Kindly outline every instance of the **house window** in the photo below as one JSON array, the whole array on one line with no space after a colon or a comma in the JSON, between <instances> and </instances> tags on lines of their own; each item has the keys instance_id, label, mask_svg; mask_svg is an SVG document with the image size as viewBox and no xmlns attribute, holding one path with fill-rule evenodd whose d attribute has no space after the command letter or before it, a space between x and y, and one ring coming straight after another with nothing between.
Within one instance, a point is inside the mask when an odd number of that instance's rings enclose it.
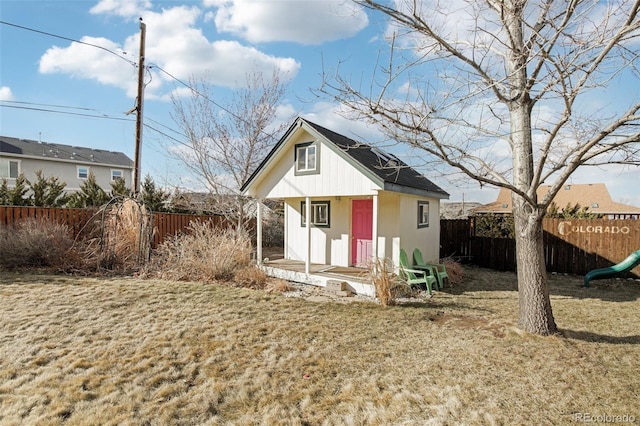
<instances>
[{"instance_id":1,"label":"house window","mask_svg":"<svg viewBox=\"0 0 640 426\"><path fill-rule=\"evenodd\" d=\"M19 166L20 165L19 161L13 160L9 160L8 165L8 177L11 179L17 179L20 173Z\"/></svg>"},{"instance_id":2,"label":"house window","mask_svg":"<svg viewBox=\"0 0 640 426\"><path fill-rule=\"evenodd\" d=\"M315 143L311 142L302 144L295 145L295 175L314 174L319 173L319 145Z\"/></svg>"},{"instance_id":3,"label":"house window","mask_svg":"<svg viewBox=\"0 0 640 426\"><path fill-rule=\"evenodd\" d=\"M89 167L79 166L77 168L77 175L78 179L87 179L89 176Z\"/></svg>"},{"instance_id":4,"label":"house window","mask_svg":"<svg viewBox=\"0 0 640 426\"><path fill-rule=\"evenodd\" d=\"M330 201L311 201L311 225L318 227L330 227ZM301 226L306 228L306 202L302 200L301 205Z\"/></svg>"},{"instance_id":5,"label":"house window","mask_svg":"<svg viewBox=\"0 0 640 426\"><path fill-rule=\"evenodd\" d=\"M417 228L424 228L429 226L429 201L418 201L417 218Z\"/></svg>"},{"instance_id":6,"label":"house window","mask_svg":"<svg viewBox=\"0 0 640 426\"><path fill-rule=\"evenodd\" d=\"M112 181L116 181L118 179L123 179L123 171L121 170L113 170L112 168L111 173L111 179Z\"/></svg>"}]
</instances>

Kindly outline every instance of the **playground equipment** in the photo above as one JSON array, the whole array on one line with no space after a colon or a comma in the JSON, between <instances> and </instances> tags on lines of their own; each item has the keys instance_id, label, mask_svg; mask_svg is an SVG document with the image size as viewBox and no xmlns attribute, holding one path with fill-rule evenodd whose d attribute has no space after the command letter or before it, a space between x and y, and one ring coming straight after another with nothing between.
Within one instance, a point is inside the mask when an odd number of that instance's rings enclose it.
<instances>
[{"instance_id":1,"label":"playground equipment","mask_svg":"<svg viewBox=\"0 0 640 426\"><path fill-rule=\"evenodd\" d=\"M589 281L596 279L601 279L613 277L619 274L630 270L640 263L640 249L631 254L621 262L610 267L592 270L587 273L584 278L584 287L589 287Z\"/></svg>"}]
</instances>

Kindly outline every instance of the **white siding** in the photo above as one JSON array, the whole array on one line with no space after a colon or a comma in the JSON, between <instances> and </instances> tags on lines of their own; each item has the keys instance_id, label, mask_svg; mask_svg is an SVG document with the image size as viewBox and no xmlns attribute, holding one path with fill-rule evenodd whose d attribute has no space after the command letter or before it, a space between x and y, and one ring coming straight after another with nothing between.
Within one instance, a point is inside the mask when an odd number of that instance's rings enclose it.
<instances>
[{"instance_id":1,"label":"white siding","mask_svg":"<svg viewBox=\"0 0 640 426\"><path fill-rule=\"evenodd\" d=\"M349 258L349 247L348 247L350 227L349 219L350 215L350 199L331 197L312 198L312 201L330 201L330 228L323 228L311 227L311 262L315 263L348 266ZM292 198L285 201L287 238L285 252L288 259L304 261L306 258L306 229L301 226L301 215L300 206L304 198Z\"/></svg>"},{"instance_id":2,"label":"white siding","mask_svg":"<svg viewBox=\"0 0 640 426\"><path fill-rule=\"evenodd\" d=\"M20 161L20 170L30 182L34 182L36 178L35 171L42 170L44 179L52 176L56 177L62 182L66 183L65 190L70 192L78 190L84 181L83 179L78 179L77 172L77 166L88 167L90 172L95 175L96 181L101 188L107 192L111 192L111 170L122 170L122 174L127 187L131 187L132 177L132 173L131 168L105 165L97 163L77 162L70 160L58 160L38 159L27 157L17 158L19 157L12 158L3 156L3 160L7 159L16 159ZM15 180L11 179L7 181L11 188L15 184Z\"/></svg>"},{"instance_id":3,"label":"white siding","mask_svg":"<svg viewBox=\"0 0 640 426\"><path fill-rule=\"evenodd\" d=\"M400 212L402 219L400 222L400 245L406 252L411 262L413 250L418 247L422 252L424 261L439 260L440 225L439 227L439 199L415 196L402 195L400 201ZM418 200L425 201L429 201L429 226L425 228L418 228L417 223L417 216Z\"/></svg>"},{"instance_id":4,"label":"white siding","mask_svg":"<svg viewBox=\"0 0 640 426\"><path fill-rule=\"evenodd\" d=\"M338 196L363 195L374 195L379 187L370 179L336 153L327 145L323 143L320 148L320 174L296 176L294 168L294 148L296 144L315 141L305 130L300 130L291 139L276 158L272 158L272 166L267 174L256 182L250 194L262 198L274 198Z\"/></svg>"}]
</instances>

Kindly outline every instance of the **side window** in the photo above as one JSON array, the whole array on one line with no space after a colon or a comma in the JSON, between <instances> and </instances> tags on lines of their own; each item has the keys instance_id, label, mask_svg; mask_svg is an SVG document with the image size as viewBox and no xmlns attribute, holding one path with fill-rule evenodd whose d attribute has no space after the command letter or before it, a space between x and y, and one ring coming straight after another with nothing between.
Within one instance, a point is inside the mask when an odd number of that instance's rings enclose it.
<instances>
[{"instance_id":1,"label":"side window","mask_svg":"<svg viewBox=\"0 0 640 426\"><path fill-rule=\"evenodd\" d=\"M123 171L121 170L112 169L111 172L111 179L112 181L116 181L119 178L123 178Z\"/></svg>"},{"instance_id":2,"label":"side window","mask_svg":"<svg viewBox=\"0 0 640 426\"><path fill-rule=\"evenodd\" d=\"M429 226L429 201L418 201L417 208L417 228L424 228Z\"/></svg>"},{"instance_id":3,"label":"side window","mask_svg":"<svg viewBox=\"0 0 640 426\"><path fill-rule=\"evenodd\" d=\"M311 142L302 144L295 145L295 156L294 160L295 164L295 175L315 174L319 173L319 144Z\"/></svg>"},{"instance_id":4,"label":"side window","mask_svg":"<svg viewBox=\"0 0 640 426\"><path fill-rule=\"evenodd\" d=\"M77 175L78 179L87 179L89 176L89 167L82 166L78 166L77 169Z\"/></svg>"},{"instance_id":5,"label":"side window","mask_svg":"<svg viewBox=\"0 0 640 426\"><path fill-rule=\"evenodd\" d=\"M311 201L311 225L318 227L330 228L330 201ZM301 205L301 226L306 228L306 202L302 200Z\"/></svg>"},{"instance_id":6,"label":"side window","mask_svg":"<svg viewBox=\"0 0 640 426\"><path fill-rule=\"evenodd\" d=\"M20 173L20 162L16 160L9 160L8 165L8 177L11 179L17 179Z\"/></svg>"}]
</instances>

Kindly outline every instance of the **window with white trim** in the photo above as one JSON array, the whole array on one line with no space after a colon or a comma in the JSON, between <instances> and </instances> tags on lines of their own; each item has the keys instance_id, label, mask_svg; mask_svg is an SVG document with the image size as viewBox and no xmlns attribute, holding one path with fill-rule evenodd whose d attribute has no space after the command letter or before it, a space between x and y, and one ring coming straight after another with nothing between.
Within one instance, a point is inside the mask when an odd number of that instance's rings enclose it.
<instances>
[{"instance_id":1,"label":"window with white trim","mask_svg":"<svg viewBox=\"0 0 640 426\"><path fill-rule=\"evenodd\" d=\"M330 227L330 201L311 201L311 225L317 227ZM302 200L301 205L301 226L306 228L306 202Z\"/></svg>"},{"instance_id":2,"label":"window with white trim","mask_svg":"<svg viewBox=\"0 0 640 426\"><path fill-rule=\"evenodd\" d=\"M17 179L20 173L20 162L17 160L9 160L8 163L8 178L13 179Z\"/></svg>"},{"instance_id":3,"label":"window with white trim","mask_svg":"<svg viewBox=\"0 0 640 426\"><path fill-rule=\"evenodd\" d=\"M417 208L418 206L417 215L417 228L424 228L429 226L429 201L418 201Z\"/></svg>"},{"instance_id":4,"label":"window with white trim","mask_svg":"<svg viewBox=\"0 0 640 426\"><path fill-rule=\"evenodd\" d=\"M112 181L116 181L118 179L123 179L123 170L113 169L111 171L111 179Z\"/></svg>"},{"instance_id":5,"label":"window with white trim","mask_svg":"<svg viewBox=\"0 0 640 426\"><path fill-rule=\"evenodd\" d=\"M0 158L0 179L15 179L19 176L20 172L20 160L15 160Z\"/></svg>"},{"instance_id":6,"label":"window with white trim","mask_svg":"<svg viewBox=\"0 0 640 426\"><path fill-rule=\"evenodd\" d=\"M89 175L89 167L83 166L77 166L77 178L80 179L88 179Z\"/></svg>"},{"instance_id":7,"label":"window with white trim","mask_svg":"<svg viewBox=\"0 0 640 426\"><path fill-rule=\"evenodd\" d=\"M295 145L295 175L314 174L319 173L319 145L313 142L312 142Z\"/></svg>"}]
</instances>

